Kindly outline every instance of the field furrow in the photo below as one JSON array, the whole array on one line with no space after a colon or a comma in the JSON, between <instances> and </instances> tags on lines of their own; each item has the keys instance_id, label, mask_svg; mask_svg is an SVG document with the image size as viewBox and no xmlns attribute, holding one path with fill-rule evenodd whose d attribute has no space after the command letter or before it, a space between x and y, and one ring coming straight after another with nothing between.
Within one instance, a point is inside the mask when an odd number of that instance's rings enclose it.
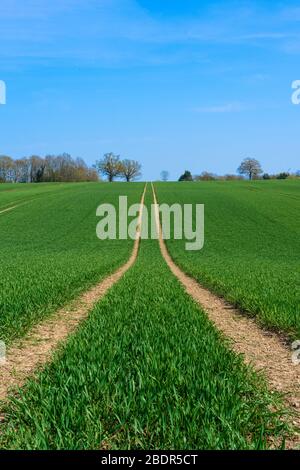
<instances>
[{"instance_id":1,"label":"field furrow","mask_svg":"<svg viewBox=\"0 0 300 470\"><path fill-rule=\"evenodd\" d=\"M263 371L271 388L284 395L285 401L290 409L295 427L300 428L300 415L297 411L300 407L300 372L291 359L291 350L275 332L268 331L259 327L256 322L222 299L204 288L193 279L184 273L173 261L167 249L162 233L159 210L155 191L152 184L153 197L155 202L156 223L159 233L159 241L161 252L172 273L177 277L187 292L205 311L218 330L222 332L231 342L231 348L239 354L243 354L244 360L258 371ZM298 434L288 443L290 447L298 446L300 442Z\"/></svg>"},{"instance_id":2,"label":"field furrow","mask_svg":"<svg viewBox=\"0 0 300 470\"><path fill-rule=\"evenodd\" d=\"M16 185L18 193L40 195L36 199L0 216L0 293L0 339L9 342L24 335L31 327L73 299L111 273L127 261L133 246L132 240L112 240L100 241L96 235L96 208L103 203L113 203L118 209L118 199L121 186L123 194L128 196L129 204L139 203L144 185L139 183L128 186L87 183L83 184L45 185ZM16 187L13 185L0 185L0 208L5 190L2 186ZM10 196L15 190L9 190Z\"/></svg>"},{"instance_id":3,"label":"field furrow","mask_svg":"<svg viewBox=\"0 0 300 470\"><path fill-rule=\"evenodd\" d=\"M50 360L52 355L62 342L67 340L68 336L73 333L81 322L86 318L96 302L100 300L106 293L124 274L135 262L138 254L140 239L140 233L138 233L131 256L127 262L112 274L87 291L67 306L63 308L47 319L32 328L24 338L9 348L6 354L6 363L1 365L0 372L0 400L4 400L12 387L21 386L29 376L34 375L37 368L41 368ZM140 220L139 227L141 224L144 198L146 189L146 185L141 200Z\"/></svg>"},{"instance_id":4,"label":"field furrow","mask_svg":"<svg viewBox=\"0 0 300 470\"><path fill-rule=\"evenodd\" d=\"M257 319L265 327L282 331L295 339L299 339L300 331L300 268L300 223L299 212L300 202L299 181L271 181L266 184L262 181L223 183L221 182L177 183L155 183L159 203L200 204L205 204L205 244L201 251L185 251L185 239L175 241L171 233L171 240L166 240L167 247L172 258L181 269L202 284Z\"/></svg>"},{"instance_id":5,"label":"field furrow","mask_svg":"<svg viewBox=\"0 0 300 470\"><path fill-rule=\"evenodd\" d=\"M50 365L34 379L29 380L24 388L10 401L5 410L5 421L1 422L0 444L1 448L38 449L245 449L263 448L269 445L281 445L285 425L279 418L276 395L269 394L261 378L244 365L242 357L230 351L225 340L216 330L205 314L185 292L162 258L157 240L142 240L138 260L121 280L96 306L76 335L72 336ZM147 191L147 204L152 200L151 192Z\"/></svg>"}]
</instances>

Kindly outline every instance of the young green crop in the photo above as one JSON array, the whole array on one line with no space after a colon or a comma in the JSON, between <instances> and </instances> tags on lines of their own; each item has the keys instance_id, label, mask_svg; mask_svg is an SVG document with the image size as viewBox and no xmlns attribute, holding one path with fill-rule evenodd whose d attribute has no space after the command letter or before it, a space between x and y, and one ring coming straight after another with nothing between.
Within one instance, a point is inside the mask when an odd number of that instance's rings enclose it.
<instances>
[{"instance_id":1,"label":"young green crop","mask_svg":"<svg viewBox=\"0 0 300 470\"><path fill-rule=\"evenodd\" d=\"M205 204L205 245L201 251L185 251L185 240L167 240L167 247L173 259L182 269L204 285L213 290L241 308L254 315L267 327L279 329L299 338L300 332L299 290L300 264L299 256L300 250L300 221L299 217L300 181L254 181L246 182L159 183L155 185L159 203L198 203Z\"/></svg>"},{"instance_id":2,"label":"young green crop","mask_svg":"<svg viewBox=\"0 0 300 470\"><path fill-rule=\"evenodd\" d=\"M119 194L128 195L129 204L139 202L144 187L143 183L123 184L79 183L75 184L17 185L4 185L5 191L0 184L0 202L4 193L10 195L10 203L7 197L5 204L9 205L20 201L25 203L9 212L0 215L0 339L8 341L21 336L35 323L113 271L129 258L133 244L132 240L112 241L100 241L96 236L96 225L99 220L96 216L96 209L100 203L111 203L118 207Z\"/></svg>"},{"instance_id":3,"label":"young green crop","mask_svg":"<svg viewBox=\"0 0 300 470\"><path fill-rule=\"evenodd\" d=\"M6 208L25 203L52 193L56 193L59 191L66 191L66 184L62 183L58 183L28 184L22 184L0 183L0 212ZM72 183L68 185L68 189L73 189L77 186Z\"/></svg>"},{"instance_id":4,"label":"young green crop","mask_svg":"<svg viewBox=\"0 0 300 470\"><path fill-rule=\"evenodd\" d=\"M1 425L0 447L7 449L254 449L265 448L268 435L277 436L280 444L284 426L275 413L274 396L269 395L260 379L243 364L242 358L229 351L224 340L172 275L161 256L157 241L142 241L137 262L95 308L87 320L56 356L54 362L38 375L36 380L30 380L18 397L13 398L6 410L6 422ZM149 190L147 201L152 197Z\"/></svg>"}]
</instances>

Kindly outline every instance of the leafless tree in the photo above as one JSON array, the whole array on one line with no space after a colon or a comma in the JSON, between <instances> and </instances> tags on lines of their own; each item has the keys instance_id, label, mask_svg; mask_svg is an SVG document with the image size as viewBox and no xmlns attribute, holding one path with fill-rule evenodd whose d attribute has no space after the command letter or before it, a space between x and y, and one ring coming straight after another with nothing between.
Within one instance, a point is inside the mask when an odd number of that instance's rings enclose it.
<instances>
[{"instance_id":1,"label":"leafless tree","mask_svg":"<svg viewBox=\"0 0 300 470\"><path fill-rule=\"evenodd\" d=\"M49 155L44 158L36 156L14 160L10 157L4 156L0 157L0 182L20 182L24 183L29 182L37 183L42 182L94 181L99 181L98 175L96 170L88 167L84 161L80 158L73 159L70 155L65 153L60 155Z\"/></svg>"},{"instance_id":2,"label":"leafless tree","mask_svg":"<svg viewBox=\"0 0 300 470\"><path fill-rule=\"evenodd\" d=\"M5 182L10 182L14 181L14 161L11 157L3 155L4 156L0 156L0 181Z\"/></svg>"},{"instance_id":3,"label":"leafless tree","mask_svg":"<svg viewBox=\"0 0 300 470\"><path fill-rule=\"evenodd\" d=\"M195 175L194 178L195 181L212 181L217 179L217 175L214 175L213 173L205 171L204 171L199 175Z\"/></svg>"},{"instance_id":4,"label":"leafless tree","mask_svg":"<svg viewBox=\"0 0 300 470\"><path fill-rule=\"evenodd\" d=\"M167 170L163 170L161 173L161 180L165 182L168 181L169 177L169 172Z\"/></svg>"},{"instance_id":5,"label":"leafless tree","mask_svg":"<svg viewBox=\"0 0 300 470\"><path fill-rule=\"evenodd\" d=\"M127 182L129 182L141 176L141 166L139 162L132 160L126 159L121 161L121 175L125 178Z\"/></svg>"},{"instance_id":6,"label":"leafless tree","mask_svg":"<svg viewBox=\"0 0 300 470\"><path fill-rule=\"evenodd\" d=\"M237 171L238 171L239 174L246 175L250 178L248 179L251 180L259 175L263 172L260 164L257 159L251 158L247 158L242 161L242 162Z\"/></svg>"},{"instance_id":7,"label":"leafless tree","mask_svg":"<svg viewBox=\"0 0 300 470\"><path fill-rule=\"evenodd\" d=\"M19 158L21 159L16 159L14 162L14 182L20 182L24 183L28 182L29 176L29 163L28 159L24 158Z\"/></svg>"},{"instance_id":8,"label":"leafless tree","mask_svg":"<svg viewBox=\"0 0 300 470\"><path fill-rule=\"evenodd\" d=\"M122 171L122 165L119 156L112 153L106 153L101 161L97 161L95 166L98 172L107 177L109 181L109 182L113 182L114 178L120 176Z\"/></svg>"}]
</instances>

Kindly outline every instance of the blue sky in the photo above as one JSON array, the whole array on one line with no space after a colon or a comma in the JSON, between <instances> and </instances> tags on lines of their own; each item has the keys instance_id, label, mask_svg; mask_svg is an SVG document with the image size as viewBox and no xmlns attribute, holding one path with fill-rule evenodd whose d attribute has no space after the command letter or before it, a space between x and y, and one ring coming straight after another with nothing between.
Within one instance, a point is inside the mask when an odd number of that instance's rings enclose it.
<instances>
[{"instance_id":1,"label":"blue sky","mask_svg":"<svg viewBox=\"0 0 300 470\"><path fill-rule=\"evenodd\" d=\"M252 156L260 160L266 172L300 169L299 146L300 107L291 104L292 82L300 78L300 7L297 1L275 1L123 0L5 0L0 1L0 78L7 84L7 104L0 107L0 153L17 157L29 155L66 152L82 157L91 164L105 153L111 151L142 162L144 179L158 179L162 170L168 170L175 180L186 168L196 175L205 170L221 174L234 173L243 158Z\"/></svg>"}]
</instances>

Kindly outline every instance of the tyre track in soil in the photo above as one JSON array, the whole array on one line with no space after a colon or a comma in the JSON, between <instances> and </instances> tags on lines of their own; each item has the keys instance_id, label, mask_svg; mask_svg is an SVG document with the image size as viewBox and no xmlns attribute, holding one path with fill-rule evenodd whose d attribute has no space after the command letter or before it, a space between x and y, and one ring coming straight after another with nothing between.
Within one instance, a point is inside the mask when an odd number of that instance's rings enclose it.
<instances>
[{"instance_id":1,"label":"tyre track in soil","mask_svg":"<svg viewBox=\"0 0 300 470\"><path fill-rule=\"evenodd\" d=\"M0 401L5 400L13 388L22 386L26 379L51 360L52 355L65 340L74 332L81 322L87 318L89 313L93 307L121 278L132 266L135 262L138 254L141 234L141 227L144 201L147 185L145 185L140 204L140 210L137 231L137 235L131 255L127 262L112 274L105 278L99 283L84 293L68 305L59 310L49 318L36 325L29 331L25 337L17 341L8 348L5 363L0 366ZM0 413L0 421L6 419Z\"/></svg>"},{"instance_id":2,"label":"tyre track in soil","mask_svg":"<svg viewBox=\"0 0 300 470\"><path fill-rule=\"evenodd\" d=\"M0 215L8 212L13 210L14 209L15 209L20 206L24 204L17 204L19 205L12 206L3 210L0 211Z\"/></svg>"},{"instance_id":3,"label":"tyre track in soil","mask_svg":"<svg viewBox=\"0 0 300 470\"><path fill-rule=\"evenodd\" d=\"M153 184L151 183L155 208L156 225L159 235L159 243L161 252L172 273L177 277L187 292L200 306L207 314L209 318L214 324L230 341L231 348L236 352L243 355L246 363L252 365L255 370L264 374L271 389L283 394L287 406L292 412L292 423L295 428L295 434L286 444L287 448L299 448L300 442L300 364L296 365L292 364L292 352L288 345L275 333L260 328L254 319L247 317L238 309L200 285L197 281L186 274L175 264L170 255L163 240L159 214L159 208Z\"/></svg>"}]
</instances>

